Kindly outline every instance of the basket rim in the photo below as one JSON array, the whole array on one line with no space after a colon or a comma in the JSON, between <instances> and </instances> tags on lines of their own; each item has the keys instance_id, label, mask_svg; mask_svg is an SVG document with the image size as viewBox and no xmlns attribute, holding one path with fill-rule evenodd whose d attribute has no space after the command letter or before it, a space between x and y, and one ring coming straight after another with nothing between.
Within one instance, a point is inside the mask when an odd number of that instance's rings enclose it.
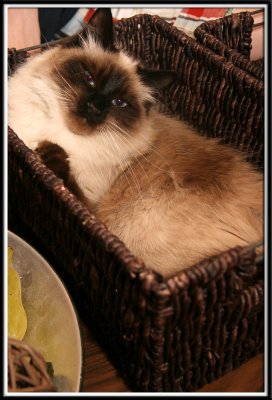
<instances>
[{"instance_id":1,"label":"basket rim","mask_svg":"<svg viewBox=\"0 0 272 400\"><path fill-rule=\"evenodd\" d=\"M211 33L209 31L210 26L213 25L221 26L226 20L231 21L242 16L244 16L249 25L250 34L252 33L253 23L254 25L254 20L250 12L246 11L235 14L232 14L215 20L209 21L204 22L195 29L194 34L195 38L203 45L204 41L210 48L220 48L220 52L215 54L221 54L226 55L231 58L231 63L234 60L238 59L241 64L241 69L243 70L256 79L263 80L263 71L261 67L255 64L253 60L251 60L241 53L236 49L228 47L223 41L219 39Z\"/></svg>"},{"instance_id":2,"label":"basket rim","mask_svg":"<svg viewBox=\"0 0 272 400\"><path fill-rule=\"evenodd\" d=\"M217 66L220 60L220 70L225 77L229 77L231 74L242 83L245 88L251 87L253 85L258 94L262 94L264 87L264 82L260 79L252 75L248 72L234 65L232 61L227 60L224 56L217 54L210 49L206 47L201 43L190 37L187 34L176 27L171 25L159 16L147 14L139 14L131 17L122 19L115 24L116 30L121 28L124 23L135 22L145 20L150 24L153 24L163 31L164 35L171 35L176 40L176 44L184 46L185 50L188 50L196 56L201 53L202 60L207 68L211 68L211 64Z\"/></svg>"}]
</instances>

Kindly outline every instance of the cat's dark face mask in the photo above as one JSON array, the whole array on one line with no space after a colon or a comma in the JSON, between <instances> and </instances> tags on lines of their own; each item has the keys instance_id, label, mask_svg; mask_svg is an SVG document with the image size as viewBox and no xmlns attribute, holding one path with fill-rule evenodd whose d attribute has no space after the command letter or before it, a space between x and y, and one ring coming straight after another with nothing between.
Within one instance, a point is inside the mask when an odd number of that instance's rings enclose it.
<instances>
[{"instance_id":1,"label":"cat's dark face mask","mask_svg":"<svg viewBox=\"0 0 272 400\"><path fill-rule=\"evenodd\" d=\"M106 128L113 124L126 131L133 129L147 113L152 103L148 97L144 98L143 92L151 92L154 87L158 89L167 85L177 76L171 71L157 71L144 69L131 60L131 65L136 65L133 67L124 65L120 59L120 51L114 46L114 34L112 16L110 9L98 8L91 19L88 26L83 29L80 33L66 39L61 43L59 58L56 62L56 68L54 72L54 78L66 99L65 105L67 109L67 119L69 126L75 133L90 134L98 128ZM100 49L89 49L85 46L91 36ZM139 89L139 81L143 90Z\"/></svg>"}]
</instances>

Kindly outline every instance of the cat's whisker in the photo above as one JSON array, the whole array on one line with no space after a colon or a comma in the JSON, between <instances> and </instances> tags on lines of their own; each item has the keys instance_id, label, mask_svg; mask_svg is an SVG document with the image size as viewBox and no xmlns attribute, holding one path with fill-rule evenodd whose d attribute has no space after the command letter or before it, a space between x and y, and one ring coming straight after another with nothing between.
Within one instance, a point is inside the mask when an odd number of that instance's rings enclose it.
<instances>
[{"instance_id":1,"label":"cat's whisker","mask_svg":"<svg viewBox=\"0 0 272 400\"><path fill-rule=\"evenodd\" d=\"M164 161L167 165L167 162L165 158L156 150L157 148L156 146L149 141L143 137L141 137L141 140L147 144L149 148L151 148L154 152L154 153L158 155L162 161ZM129 133L124 130L124 129L117 125L112 122L117 129L118 127L118 130L129 138L131 138L130 137ZM165 170L164 172L166 172Z\"/></svg>"},{"instance_id":2,"label":"cat's whisker","mask_svg":"<svg viewBox=\"0 0 272 400\"><path fill-rule=\"evenodd\" d=\"M109 177L105 176L105 170L99 169L98 168L98 173L100 176L102 181L103 181ZM103 143L104 148L106 148L106 144L104 140L103 131L103 127L100 131L101 135L100 133L98 140L102 141Z\"/></svg>"},{"instance_id":3,"label":"cat's whisker","mask_svg":"<svg viewBox=\"0 0 272 400\"><path fill-rule=\"evenodd\" d=\"M120 165L124 164L126 168L125 172L129 172L132 178L139 193L140 195L140 188L138 184L137 179L131 166L128 160L127 161L123 155L122 151L120 151L120 148L116 142L113 135L112 134L112 130L108 130L107 132L107 136L108 134L111 138L112 142L117 152L118 150L118 158L120 158L122 160L120 164ZM133 192L132 188L129 182L128 180L128 182L130 187L132 191Z\"/></svg>"},{"instance_id":4,"label":"cat's whisker","mask_svg":"<svg viewBox=\"0 0 272 400\"><path fill-rule=\"evenodd\" d=\"M93 196L94 192L90 187L86 186L85 185L85 189L90 193L91 193Z\"/></svg>"},{"instance_id":5,"label":"cat's whisker","mask_svg":"<svg viewBox=\"0 0 272 400\"><path fill-rule=\"evenodd\" d=\"M116 150L118 150L120 158L124 161L122 162L126 164L125 165L133 180L140 197L142 201L142 197L141 190L139 183L135 174L128 160L125 160L124 156L123 156L121 151L120 148L116 142L116 141L110 131L108 131L109 135L111 136L112 142L113 143L114 143ZM132 187L131 189L133 193ZM130 186L131 187L131 184Z\"/></svg>"},{"instance_id":6,"label":"cat's whisker","mask_svg":"<svg viewBox=\"0 0 272 400\"><path fill-rule=\"evenodd\" d=\"M69 89L69 87L65 87L65 89L62 85L62 83L59 79L55 78L56 79L56 83L57 81L60 85L61 89L59 89L60 91L61 92L67 95L67 97L68 95L70 99L73 100L72 93ZM73 90L74 94L75 92L77 96L79 99L79 96L76 91ZM70 87L72 88L71 85Z\"/></svg>"},{"instance_id":7,"label":"cat's whisker","mask_svg":"<svg viewBox=\"0 0 272 400\"><path fill-rule=\"evenodd\" d=\"M123 142L127 148L131 149L131 157L137 161L137 162L141 167L141 168L146 175L148 178L148 176L139 158L144 158L148 163L154 165L144 156L143 152L140 151L136 149L132 146L130 142L127 138L123 136L119 136L118 140L124 141ZM119 135L120 133L119 131L113 128L111 129L113 129L115 133ZM156 167L158 166L153 165ZM166 170L165 172L167 172Z\"/></svg>"},{"instance_id":8,"label":"cat's whisker","mask_svg":"<svg viewBox=\"0 0 272 400\"><path fill-rule=\"evenodd\" d=\"M128 171L129 172L133 180L135 181L133 174L133 172L130 167L128 161L123 157L122 152L120 152L116 142L110 130L106 129L106 125L103 131L102 130L100 131L105 133L107 137L107 143L103 140L104 142L105 148L107 145L111 145L110 146L113 151L113 152L117 157L118 162L123 172L131 191L131 193L133 193L133 189L127 175ZM140 198L141 198L141 194L137 185L137 183L135 183L135 184L137 189L139 193ZM103 134L101 137L103 139ZM109 137L110 135L110 139L109 141Z\"/></svg>"},{"instance_id":9,"label":"cat's whisker","mask_svg":"<svg viewBox=\"0 0 272 400\"><path fill-rule=\"evenodd\" d=\"M50 56L51 54L51 61L53 62L54 68L57 73L60 77L72 91L76 94L77 98L79 98L79 94L76 91L63 76L59 70L56 64L54 58L54 56L51 52Z\"/></svg>"},{"instance_id":10,"label":"cat's whisker","mask_svg":"<svg viewBox=\"0 0 272 400\"><path fill-rule=\"evenodd\" d=\"M122 170L122 164L117 154L113 145L109 139L108 134L108 132L105 126L99 130L100 134L99 137L102 142L105 149L108 149L109 146L113 152L116 156L118 163Z\"/></svg>"},{"instance_id":11,"label":"cat's whisker","mask_svg":"<svg viewBox=\"0 0 272 400\"><path fill-rule=\"evenodd\" d=\"M55 92L56 99L63 100L70 100L70 102L72 98L69 94L69 92L61 92L61 91L57 89ZM46 98L50 100L52 96L51 93L48 93L44 90L40 90L36 92L42 96L40 97ZM46 85L47 81L47 80L41 77L38 78L45 82ZM64 96L65 95L67 96Z\"/></svg>"},{"instance_id":12,"label":"cat's whisker","mask_svg":"<svg viewBox=\"0 0 272 400\"><path fill-rule=\"evenodd\" d=\"M138 157L133 154L133 152L132 151L132 156L136 161L139 165L146 176L149 181L149 177L146 171ZM134 152L134 150L131 145L130 142L126 141L126 143L121 136L119 136L119 140L123 141L124 144L125 142L126 147L130 147ZM110 125L118 135L119 132L114 128L119 128L113 123ZM142 154L140 151L138 152L139 156L142 156ZM109 122L111 122L110 120Z\"/></svg>"},{"instance_id":13,"label":"cat's whisker","mask_svg":"<svg viewBox=\"0 0 272 400\"><path fill-rule=\"evenodd\" d=\"M129 180L127 176L127 172L126 170L123 166L122 161L119 161L120 168L121 168L124 175L130 188L132 193L133 193L133 190ZM112 144L109 140L108 142L112 149L114 154L118 157L116 158L119 159L119 157L117 153L116 154L116 149L114 148L113 143ZM110 132L107 132L109 131L105 132L107 134ZM125 166L127 166L127 163L125 163ZM111 139L113 139L112 136Z\"/></svg>"},{"instance_id":14,"label":"cat's whisker","mask_svg":"<svg viewBox=\"0 0 272 400\"><path fill-rule=\"evenodd\" d=\"M61 94L57 95L57 98L63 101L68 105L71 104L72 100L72 99L68 94L63 92L64 93L59 93Z\"/></svg>"},{"instance_id":15,"label":"cat's whisker","mask_svg":"<svg viewBox=\"0 0 272 400\"><path fill-rule=\"evenodd\" d=\"M97 169L96 173L98 173L102 182L108 179L108 177L104 174L102 169ZM101 127L100 132L102 134L98 135L97 141L98 140L102 141L104 147L106 148L107 145L103 137L104 129L102 128ZM87 192L89 192L90 195L92 198L95 193L95 191L87 185L84 186L86 187L84 187ZM91 171L90 172L91 174Z\"/></svg>"},{"instance_id":16,"label":"cat's whisker","mask_svg":"<svg viewBox=\"0 0 272 400\"><path fill-rule=\"evenodd\" d=\"M72 104L74 104L74 97L70 90L66 89L66 90L62 87L56 91L56 97L63 102L68 106L69 106ZM60 82L58 81L60 80L56 79L57 82ZM62 86L61 84L60 86Z\"/></svg>"},{"instance_id":17,"label":"cat's whisker","mask_svg":"<svg viewBox=\"0 0 272 400\"><path fill-rule=\"evenodd\" d=\"M118 140L122 142L124 144L125 148L129 148L131 151L130 157L131 157L136 160L141 167L143 171L146 175L148 177L145 170L142 165L138 157L133 154L135 151L135 150L131 144L130 142L123 140L125 138L123 138L118 134L120 133L117 126L113 123L112 125L111 121L107 121L109 122L109 126L112 132L118 135ZM138 151L138 154L141 155L141 152Z\"/></svg>"},{"instance_id":18,"label":"cat's whisker","mask_svg":"<svg viewBox=\"0 0 272 400\"><path fill-rule=\"evenodd\" d=\"M121 137L126 141L128 147L129 146L130 146L132 150L138 154L143 158L151 165L162 172L169 173L169 170L166 170L161 168L157 165L153 164L143 153L136 149L132 148L129 138L130 138L128 133L126 132L121 128L115 125L115 126L118 130L117 134L118 133L119 133L126 135ZM152 145L151 144L150 147L155 151L153 152L159 155L161 154L157 152L153 149ZM161 158L167 165L167 161L162 157Z\"/></svg>"}]
</instances>

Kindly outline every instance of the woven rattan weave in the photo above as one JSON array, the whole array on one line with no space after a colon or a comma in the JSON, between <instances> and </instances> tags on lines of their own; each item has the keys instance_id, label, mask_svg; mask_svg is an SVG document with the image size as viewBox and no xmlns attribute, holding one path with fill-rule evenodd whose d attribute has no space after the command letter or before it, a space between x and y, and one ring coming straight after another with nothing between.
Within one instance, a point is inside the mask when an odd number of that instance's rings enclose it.
<instances>
[{"instance_id":1,"label":"woven rattan weave","mask_svg":"<svg viewBox=\"0 0 272 400\"><path fill-rule=\"evenodd\" d=\"M207 22L202 24L196 29L194 33L197 40L219 55L223 55L237 67L247 72L257 78L263 80L264 74L263 68L257 63L250 61L251 37L254 24L254 19L249 13L245 12L238 14L234 14L221 19Z\"/></svg>"}]
</instances>

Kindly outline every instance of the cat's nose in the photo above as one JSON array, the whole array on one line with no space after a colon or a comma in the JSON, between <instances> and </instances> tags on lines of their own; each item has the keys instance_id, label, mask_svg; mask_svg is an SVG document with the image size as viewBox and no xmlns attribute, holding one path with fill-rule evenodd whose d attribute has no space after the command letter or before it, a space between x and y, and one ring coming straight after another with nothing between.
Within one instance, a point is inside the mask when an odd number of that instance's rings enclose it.
<instances>
[{"instance_id":1,"label":"cat's nose","mask_svg":"<svg viewBox=\"0 0 272 400\"><path fill-rule=\"evenodd\" d=\"M102 113L101 109L100 109L93 104L94 103L88 102L87 103L88 112L94 115L100 115Z\"/></svg>"}]
</instances>

